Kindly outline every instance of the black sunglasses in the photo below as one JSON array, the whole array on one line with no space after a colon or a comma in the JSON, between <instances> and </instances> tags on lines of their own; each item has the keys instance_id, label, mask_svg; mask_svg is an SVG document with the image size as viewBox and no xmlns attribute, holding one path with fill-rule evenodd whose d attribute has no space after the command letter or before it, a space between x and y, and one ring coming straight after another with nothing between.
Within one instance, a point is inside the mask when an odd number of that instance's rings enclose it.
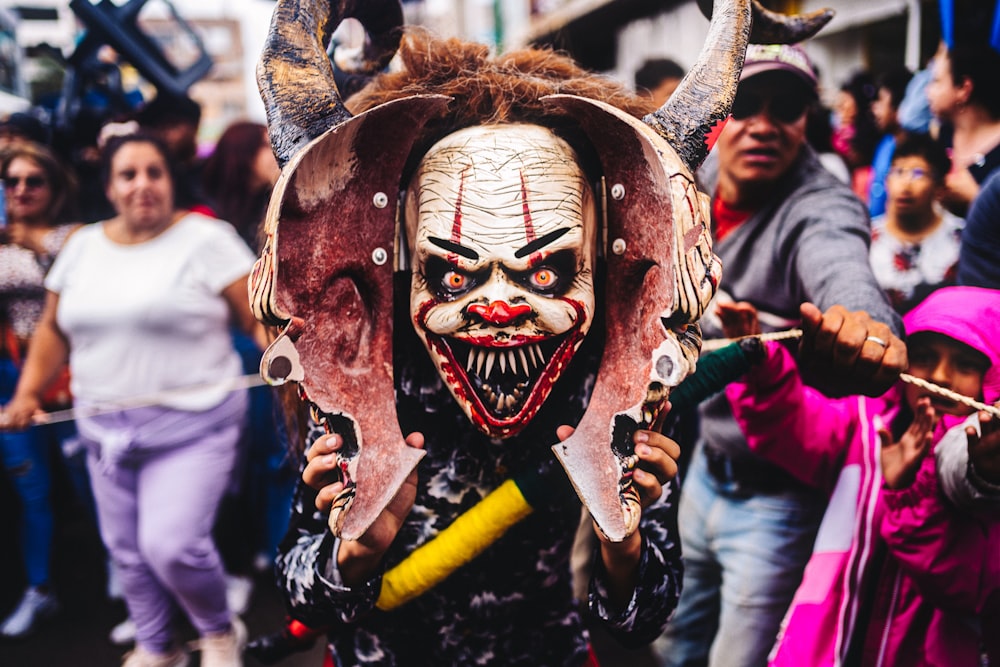
<instances>
[{"instance_id":1,"label":"black sunglasses","mask_svg":"<svg viewBox=\"0 0 1000 667\"><path fill-rule=\"evenodd\" d=\"M36 189L45 185L47 181L43 176L28 176L26 177L5 177L3 180L5 187L12 190L16 189L23 181L27 189Z\"/></svg>"},{"instance_id":2,"label":"black sunglasses","mask_svg":"<svg viewBox=\"0 0 1000 667\"><path fill-rule=\"evenodd\" d=\"M793 95L785 97L766 96L753 92L744 91L737 94L731 110L731 116L737 120L744 120L762 112L767 107L770 118L781 123L792 123L799 120L805 113L809 105L809 100L800 95Z\"/></svg>"}]
</instances>

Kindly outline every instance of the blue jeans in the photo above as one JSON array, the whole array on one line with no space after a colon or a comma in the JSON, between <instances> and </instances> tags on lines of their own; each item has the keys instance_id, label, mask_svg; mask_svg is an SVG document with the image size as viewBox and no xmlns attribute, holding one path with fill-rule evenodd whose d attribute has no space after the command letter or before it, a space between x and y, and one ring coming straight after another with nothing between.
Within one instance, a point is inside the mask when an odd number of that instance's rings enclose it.
<instances>
[{"instance_id":1,"label":"blue jeans","mask_svg":"<svg viewBox=\"0 0 1000 667\"><path fill-rule=\"evenodd\" d=\"M775 642L780 623L801 580L802 572L810 554L824 507L821 497L793 491L777 494L750 493L732 482L719 482L708 470L702 444L697 447L683 485L679 502L679 528L685 564L683 591L675 614L654 647L662 665L672 667L704 665L715 667L763 667Z\"/></svg>"},{"instance_id":2,"label":"blue jeans","mask_svg":"<svg viewBox=\"0 0 1000 667\"><path fill-rule=\"evenodd\" d=\"M47 439L48 427L34 427L20 432L0 433L0 445L5 473L11 481L21 501L20 541L21 553L29 586L38 586L48 583L54 524L51 502L51 462ZM19 374L17 367L8 359L0 359L0 403L6 404L12 396Z\"/></svg>"}]
</instances>

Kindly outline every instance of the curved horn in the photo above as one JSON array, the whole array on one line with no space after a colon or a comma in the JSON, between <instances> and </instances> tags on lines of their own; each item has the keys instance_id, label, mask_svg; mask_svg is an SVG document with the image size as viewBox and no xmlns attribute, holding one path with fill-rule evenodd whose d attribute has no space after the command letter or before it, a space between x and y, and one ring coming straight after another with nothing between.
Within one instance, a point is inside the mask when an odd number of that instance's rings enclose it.
<instances>
[{"instance_id":1,"label":"curved horn","mask_svg":"<svg viewBox=\"0 0 1000 667\"><path fill-rule=\"evenodd\" d=\"M402 35L403 15L399 0L279 0L274 11L268 36L257 69L257 81L266 110L272 148L279 165L283 167L299 149L328 129L350 118L336 85L332 66L326 52L326 45L333 30L347 17L355 18L365 26L369 39L365 54L369 68L375 70L383 68L396 52Z\"/></svg>"},{"instance_id":2,"label":"curved horn","mask_svg":"<svg viewBox=\"0 0 1000 667\"><path fill-rule=\"evenodd\" d=\"M786 15L771 11L761 5L758 0L752 0L753 24L749 42L759 44L790 44L800 42L813 36L833 18L835 12L830 9L820 9L808 14L794 15ZM712 15L712 0L698 0L697 4L705 17L710 19Z\"/></svg>"},{"instance_id":3,"label":"curved horn","mask_svg":"<svg viewBox=\"0 0 1000 667\"><path fill-rule=\"evenodd\" d=\"M667 102L658 110L644 117L643 121L663 137L674 149L682 161L694 173L709 153L705 138L714 125L728 116L742 69L751 26L751 13L750 0L717 0L719 5L713 15L707 38L696 62Z\"/></svg>"}]
</instances>

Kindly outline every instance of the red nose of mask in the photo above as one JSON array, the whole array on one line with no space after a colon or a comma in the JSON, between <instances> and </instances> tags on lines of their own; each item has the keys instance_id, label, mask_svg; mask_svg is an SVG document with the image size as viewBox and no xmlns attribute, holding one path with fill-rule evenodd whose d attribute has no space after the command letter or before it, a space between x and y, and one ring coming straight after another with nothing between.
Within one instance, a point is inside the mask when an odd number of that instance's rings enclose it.
<instances>
[{"instance_id":1,"label":"red nose of mask","mask_svg":"<svg viewBox=\"0 0 1000 667\"><path fill-rule=\"evenodd\" d=\"M494 301L487 305L479 304L473 304L469 306L469 312L478 316L484 320L492 324L501 326L510 324L517 319L531 312L531 307L526 304L511 305L503 301Z\"/></svg>"}]
</instances>

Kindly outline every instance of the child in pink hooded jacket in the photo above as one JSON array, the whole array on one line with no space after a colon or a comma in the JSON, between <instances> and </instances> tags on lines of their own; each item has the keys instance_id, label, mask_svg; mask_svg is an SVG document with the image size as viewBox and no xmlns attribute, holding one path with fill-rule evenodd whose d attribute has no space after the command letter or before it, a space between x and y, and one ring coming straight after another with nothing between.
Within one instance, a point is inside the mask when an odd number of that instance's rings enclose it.
<instances>
[{"instance_id":1,"label":"child in pink hooded jacket","mask_svg":"<svg viewBox=\"0 0 1000 667\"><path fill-rule=\"evenodd\" d=\"M975 410L901 382L880 398L854 397L831 399L802 383L792 355L777 343L769 343L767 359L725 392L752 449L782 466L804 482L827 490L831 498L802 580L790 607L770 659L774 666L881 665L893 667L979 665L983 634L1000 633L995 623L1000 613L1000 524L997 517L956 510L941 494L933 456L926 455L947 429L958 424ZM911 374L990 404L1000 399L1000 291L955 286L936 291L904 318ZM754 333L755 321L735 315L731 305L720 312L730 336Z\"/></svg>"}]
</instances>

